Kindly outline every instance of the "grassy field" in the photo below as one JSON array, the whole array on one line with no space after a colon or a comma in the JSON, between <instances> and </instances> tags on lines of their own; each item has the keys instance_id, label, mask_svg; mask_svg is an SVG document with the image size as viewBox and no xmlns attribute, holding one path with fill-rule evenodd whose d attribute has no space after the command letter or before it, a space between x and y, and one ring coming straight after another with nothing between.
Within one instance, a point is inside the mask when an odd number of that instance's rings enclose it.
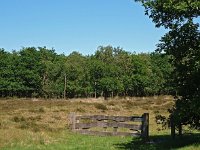
<instances>
[{"instance_id":1,"label":"grassy field","mask_svg":"<svg viewBox=\"0 0 200 150\"><path fill-rule=\"evenodd\" d=\"M182 137L178 137L174 140L171 139L169 129L161 130L162 126L155 123L155 115L159 114L168 116L167 109L173 105L173 98L169 96L161 96L157 97L136 98L122 99L117 99L105 101L101 99L84 99L62 100L53 100L31 99L0 99L0 149L8 150L10 149L14 150L45 149L69 149L102 150L108 149L112 150L117 149L181 149L187 150L194 149L200 149L200 135L189 130L185 130L186 134ZM87 114L91 115L95 114L118 115L123 115L127 116L134 115L141 115L146 112L150 113L150 143L143 143L140 139L129 137L104 137L83 135L72 133L69 129L69 123L68 116L70 112L75 112L78 114Z\"/></svg>"}]
</instances>

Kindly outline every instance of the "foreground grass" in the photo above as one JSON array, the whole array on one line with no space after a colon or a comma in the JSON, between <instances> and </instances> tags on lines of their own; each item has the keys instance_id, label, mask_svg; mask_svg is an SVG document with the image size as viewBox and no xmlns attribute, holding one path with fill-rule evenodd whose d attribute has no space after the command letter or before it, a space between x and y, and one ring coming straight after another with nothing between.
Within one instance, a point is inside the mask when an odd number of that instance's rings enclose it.
<instances>
[{"instance_id":1,"label":"foreground grass","mask_svg":"<svg viewBox=\"0 0 200 150\"><path fill-rule=\"evenodd\" d=\"M93 149L98 150L109 149L113 150L116 149L116 145L119 143L126 142L131 142L132 139L127 137L126 138L120 137L105 137L91 136L75 134L74 134L67 131L60 134L63 136L58 138L60 139L54 143L46 144L43 142L37 144L17 143L10 145L8 145L2 149L9 150L9 149L16 150L22 150L31 149L29 150L44 149L52 150L57 149L72 149L89 150Z\"/></svg>"},{"instance_id":2,"label":"foreground grass","mask_svg":"<svg viewBox=\"0 0 200 150\"><path fill-rule=\"evenodd\" d=\"M142 150L166 150L170 149L191 150L195 150L200 149L200 135L198 134L187 136L181 137L183 138L178 137L174 140L172 140L170 136L164 135L166 136L152 136L150 137L151 141L146 143L142 142L141 139L134 138L128 137L109 137L111 136L105 137L92 136L76 134L67 131L59 134L61 135L59 138L56 142L50 144L46 143L41 138L38 144L33 144L31 139L28 139L31 141L27 142L17 141L13 143L2 148L2 150L34 150L45 149L52 150L57 149L64 150L64 149L68 150L72 149L72 150L76 149L77 150L112 150L119 149Z\"/></svg>"},{"instance_id":3,"label":"foreground grass","mask_svg":"<svg viewBox=\"0 0 200 150\"><path fill-rule=\"evenodd\" d=\"M173 141L169 135L169 129L161 130L162 126L155 123L155 114L161 114L167 116L167 109L171 107L173 103L172 98L163 96L162 97L135 98L127 100L117 99L108 101L87 99L83 100L40 100L32 99L34 100L0 100L0 149L7 150L17 150L58 149L65 149L96 150L107 149L111 150L118 149L171 149L200 149L200 138L199 134L193 134L185 136L181 138L178 137ZM79 114L96 114L119 115L141 115L145 112L150 113L150 142L144 143L139 139L128 137L103 137L82 135L73 133L68 129L68 120L67 115L71 112L75 112Z\"/></svg>"}]
</instances>

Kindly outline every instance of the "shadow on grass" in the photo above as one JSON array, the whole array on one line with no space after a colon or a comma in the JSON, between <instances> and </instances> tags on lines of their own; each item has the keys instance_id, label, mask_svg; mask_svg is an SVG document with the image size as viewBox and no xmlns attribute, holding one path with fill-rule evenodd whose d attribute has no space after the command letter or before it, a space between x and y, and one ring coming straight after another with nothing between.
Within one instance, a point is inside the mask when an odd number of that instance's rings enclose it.
<instances>
[{"instance_id":1,"label":"shadow on grass","mask_svg":"<svg viewBox=\"0 0 200 150\"><path fill-rule=\"evenodd\" d=\"M200 146L200 134L193 134L191 135L184 135L181 137L177 137L174 139L172 139L170 135L165 135L151 136L149 142L144 143L141 139L137 138L134 138L131 142L127 143L119 143L115 145L117 149L135 150L164 150L182 148L186 147L186 148L191 146L196 149L198 149Z\"/></svg>"}]
</instances>

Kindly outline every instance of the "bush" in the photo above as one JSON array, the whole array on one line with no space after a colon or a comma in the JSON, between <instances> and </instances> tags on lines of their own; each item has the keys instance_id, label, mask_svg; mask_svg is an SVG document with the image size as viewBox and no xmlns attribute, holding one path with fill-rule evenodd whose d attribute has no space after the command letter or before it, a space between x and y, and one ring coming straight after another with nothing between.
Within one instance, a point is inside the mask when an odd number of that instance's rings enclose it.
<instances>
[{"instance_id":1,"label":"bush","mask_svg":"<svg viewBox=\"0 0 200 150\"><path fill-rule=\"evenodd\" d=\"M107 107L105 105L98 103L96 103L95 106L95 108L102 110L107 110Z\"/></svg>"},{"instance_id":2,"label":"bush","mask_svg":"<svg viewBox=\"0 0 200 150\"><path fill-rule=\"evenodd\" d=\"M43 107L40 107L38 111L38 112L42 113L46 111L45 110Z\"/></svg>"},{"instance_id":3,"label":"bush","mask_svg":"<svg viewBox=\"0 0 200 150\"><path fill-rule=\"evenodd\" d=\"M21 122L25 121L25 118L23 116L19 117L18 116L14 116L13 119L14 122Z\"/></svg>"}]
</instances>

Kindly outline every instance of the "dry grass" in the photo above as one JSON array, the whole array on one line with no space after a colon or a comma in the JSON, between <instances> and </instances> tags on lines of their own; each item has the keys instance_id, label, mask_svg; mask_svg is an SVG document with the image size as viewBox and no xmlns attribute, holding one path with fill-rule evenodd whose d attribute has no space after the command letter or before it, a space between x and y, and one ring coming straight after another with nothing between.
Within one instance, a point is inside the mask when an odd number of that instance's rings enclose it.
<instances>
[{"instance_id":1,"label":"dry grass","mask_svg":"<svg viewBox=\"0 0 200 150\"><path fill-rule=\"evenodd\" d=\"M147 97L135 98L117 99L106 101L102 99L83 99L61 100L53 100L31 99L0 100L0 148L7 145L11 145L14 143L21 141L20 145L27 145L31 143L48 143L53 143L58 141L60 136L62 132L68 129L68 120L67 115L71 112L75 112L79 114L89 114L91 115L96 114L119 115L123 115L127 116L132 115L141 115L146 112L150 113L150 134L159 134L157 129L159 128L155 121L155 117L156 113L158 113L167 116L168 114L167 109L173 105L173 98L170 96L161 96L157 97ZM163 133L168 131L162 131Z\"/></svg>"}]
</instances>

